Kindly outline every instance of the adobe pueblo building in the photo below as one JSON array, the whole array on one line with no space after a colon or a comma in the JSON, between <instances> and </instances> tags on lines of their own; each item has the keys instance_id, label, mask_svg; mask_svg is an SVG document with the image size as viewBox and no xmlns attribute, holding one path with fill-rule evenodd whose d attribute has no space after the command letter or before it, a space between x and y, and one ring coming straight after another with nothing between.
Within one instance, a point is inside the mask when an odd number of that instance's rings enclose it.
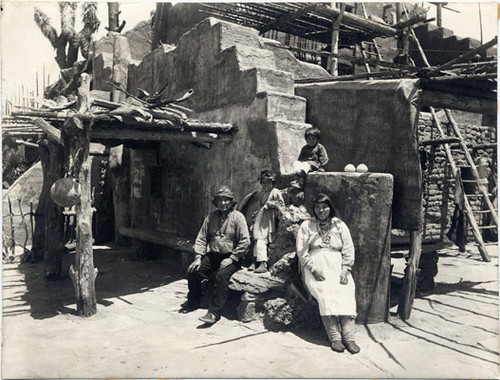
<instances>
[{"instance_id":1,"label":"adobe pueblo building","mask_svg":"<svg viewBox=\"0 0 500 380\"><path fill-rule=\"evenodd\" d=\"M84 172L89 163L89 143L101 143L109 148L109 182L112 189L114 238L118 244L133 244L139 253L170 255L173 262L185 268L193 256L192 241L211 206L212 195L221 185L230 185L240 202L258 186L257 177L261 170L269 167L278 174L278 188L285 190L290 185L292 166L304 144L304 131L311 126L319 127L330 159L325 172L308 174L303 189L304 205L289 204L281 210L278 243L271 254L272 275L259 277L244 271L235 273L231 287L241 296L240 318L250 319L261 310L279 322L291 324L286 316L301 308L300 299L291 289L294 282L294 234L318 192L330 194L342 218L350 228L356 248L356 262L353 274L357 285L358 323L382 322L388 318L391 269L391 230L398 230L410 248L399 312L402 318L409 319L423 242L442 242L454 210L454 190L462 183L459 166L468 165L467 186L479 184L461 204L482 257L489 260L484 244L484 232L496 228L497 218L484 169L496 163L496 65L490 59L496 40L480 46L475 40L452 37L460 51L429 53L436 46L450 46L450 34L444 27L431 27L422 9L407 10L391 4L333 8L318 4L158 4L151 28L146 22L126 34L111 33L95 43L90 72L83 72L77 94L77 110L26 112L17 116L35 118L49 136L49 142L60 155L57 168L45 167L58 172L52 182L68 173L81 182L81 201L77 206L77 253L72 275L83 315L95 313L95 272L92 259L90 176ZM345 165L365 163L369 169L367 173L344 172ZM140 33L153 35L153 46L136 43ZM46 247L45 257L61 254ZM52 236L49 241L61 241L62 236ZM481 217L474 218L475 211L482 211ZM63 211L55 205L54 213Z\"/></svg>"}]
</instances>

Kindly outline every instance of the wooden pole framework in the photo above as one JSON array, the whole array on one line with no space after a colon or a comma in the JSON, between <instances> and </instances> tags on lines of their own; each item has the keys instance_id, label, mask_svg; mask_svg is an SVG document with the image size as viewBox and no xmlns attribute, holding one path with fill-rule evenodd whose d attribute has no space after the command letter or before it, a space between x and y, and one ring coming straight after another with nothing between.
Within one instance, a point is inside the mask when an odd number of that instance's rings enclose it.
<instances>
[{"instance_id":1,"label":"wooden pole framework","mask_svg":"<svg viewBox=\"0 0 500 380\"><path fill-rule=\"evenodd\" d=\"M65 167L66 173L76 179L80 185L80 201L76 205L76 237L75 262L71 265L69 272L75 291L77 314L86 317L93 316L97 312L95 282L98 270L94 267L93 254L92 217L90 171L91 166L90 147L90 140L92 123L88 121L82 121L78 114L65 121L62 133L64 144ZM78 108L82 116L87 112L89 107L90 75L83 72L81 76L81 85L78 89Z\"/></svg>"}]
</instances>

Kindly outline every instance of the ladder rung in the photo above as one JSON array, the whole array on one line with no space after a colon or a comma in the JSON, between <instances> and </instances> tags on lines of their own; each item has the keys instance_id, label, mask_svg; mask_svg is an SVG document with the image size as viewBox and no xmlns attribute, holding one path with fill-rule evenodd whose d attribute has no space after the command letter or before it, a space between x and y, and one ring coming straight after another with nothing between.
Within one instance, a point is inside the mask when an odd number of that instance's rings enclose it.
<instances>
[{"instance_id":1,"label":"ladder rung","mask_svg":"<svg viewBox=\"0 0 500 380\"><path fill-rule=\"evenodd\" d=\"M486 184L488 183L487 179L481 179L467 180L463 179L460 181L470 183L479 183Z\"/></svg>"},{"instance_id":2,"label":"ladder rung","mask_svg":"<svg viewBox=\"0 0 500 380\"><path fill-rule=\"evenodd\" d=\"M474 198L483 197L483 194L470 194L466 193L465 195L468 197ZM489 193L487 195L489 196L493 195Z\"/></svg>"},{"instance_id":3,"label":"ladder rung","mask_svg":"<svg viewBox=\"0 0 500 380\"><path fill-rule=\"evenodd\" d=\"M491 213L491 211L489 210L482 210L480 211L473 211L473 214L484 214ZM496 209L493 211L497 211Z\"/></svg>"},{"instance_id":4,"label":"ladder rung","mask_svg":"<svg viewBox=\"0 0 500 380\"><path fill-rule=\"evenodd\" d=\"M484 229L496 229L499 227L495 226L478 226L477 228L481 230ZM472 229L472 227L469 227L469 229Z\"/></svg>"}]
</instances>

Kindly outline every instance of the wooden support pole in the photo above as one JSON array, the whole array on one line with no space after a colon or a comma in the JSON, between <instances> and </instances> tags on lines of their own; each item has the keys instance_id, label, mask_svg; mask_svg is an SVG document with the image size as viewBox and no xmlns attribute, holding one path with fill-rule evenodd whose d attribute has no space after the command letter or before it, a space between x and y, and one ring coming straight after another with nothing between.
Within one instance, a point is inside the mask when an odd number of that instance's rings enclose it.
<instances>
[{"instance_id":1,"label":"wooden support pole","mask_svg":"<svg viewBox=\"0 0 500 380\"><path fill-rule=\"evenodd\" d=\"M330 65L330 72L334 77L338 76L338 59L336 56L338 53L339 31L340 25L342 21L346 7L346 3L342 3L341 7L340 12L336 18L332 20L332 30L331 47L331 51L332 55L330 59L331 64Z\"/></svg>"},{"instance_id":2,"label":"wooden support pole","mask_svg":"<svg viewBox=\"0 0 500 380\"><path fill-rule=\"evenodd\" d=\"M45 275L47 279L52 280L60 277L62 269L62 257L64 246L62 230L63 217L61 208L55 204L50 195L50 189L54 182L63 176L63 152L61 146L51 141L43 140L42 139L39 150L43 173L43 183L35 218L35 232L33 238L33 246L32 248L33 256L32 260L37 260L43 257L45 264Z\"/></svg>"},{"instance_id":3,"label":"wooden support pole","mask_svg":"<svg viewBox=\"0 0 500 380\"><path fill-rule=\"evenodd\" d=\"M25 236L24 242L23 245L23 258L25 254L26 256L27 249L27 245L29 236L29 232L27 224L25 215L22 208L22 204L21 199L18 199L18 205L22 222L24 228Z\"/></svg>"},{"instance_id":4,"label":"wooden support pole","mask_svg":"<svg viewBox=\"0 0 500 380\"><path fill-rule=\"evenodd\" d=\"M11 256L15 256L15 232L13 215L12 204L10 197L9 196L7 197L9 209L10 233L11 235L11 244L12 242L11 251Z\"/></svg>"},{"instance_id":5,"label":"wooden support pole","mask_svg":"<svg viewBox=\"0 0 500 380\"><path fill-rule=\"evenodd\" d=\"M421 246L423 230L410 231L410 246L409 257L403 280L403 287L398 310L399 317L403 320L408 320L410 317L416 291L417 275L422 248Z\"/></svg>"},{"instance_id":6,"label":"wooden support pole","mask_svg":"<svg viewBox=\"0 0 500 380\"><path fill-rule=\"evenodd\" d=\"M34 228L34 219L33 206L33 202L30 202L30 222L31 236L32 246L33 248L33 244Z\"/></svg>"},{"instance_id":7,"label":"wooden support pole","mask_svg":"<svg viewBox=\"0 0 500 380\"><path fill-rule=\"evenodd\" d=\"M418 49L423 61L426 66L427 67L431 67L431 66L428 61L425 53L421 45L419 40L414 31L412 27L411 32L411 36L417 46ZM400 3L403 7L404 11L408 18L410 17L409 13L404 3Z\"/></svg>"},{"instance_id":8,"label":"wooden support pole","mask_svg":"<svg viewBox=\"0 0 500 380\"><path fill-rule=\"evenodd\" d=\"M440 3L436 3L436 19L437 25L440 29L442 26L442 4Z\"/></svg>"},{"instance_id":9,"label":"wooden support pole","mask_svg":"<svg viewBox=\"0 0 500 380\"><path fill-rule=\"evenodd\" d=\"M122 145L114 147L110 148L109 157L109 169L111 181L114 208L115 242L118 246L129 246L131 242L129 238L121 234L120 228L130 226L131 214L129 205L130 199L130 151Z\"/></svg>"},{"instance_id":10,"label":"wooden support pole","mask_svg":"<svg viewBox=\"0 0 500 380\"><path fill-rule=\"evenodd\" d=\"M75 262L71 265L69 273L74 285L77 311L77 315L88 317L94 315L97 311L96 302L95 281L98 269L94 267L93 254L92 217L90 172L91 164L91 158L89 154L91 130L92 125L90 121L82 121L76 116L65 122L62 133L65 150L65 171L80 183L80 202L75 206L76 212L76 239ZM86 114L89 105L90 76L84 72L81 76L81 84L78 89L79 113Z\"/></svg>"}]
</instances>

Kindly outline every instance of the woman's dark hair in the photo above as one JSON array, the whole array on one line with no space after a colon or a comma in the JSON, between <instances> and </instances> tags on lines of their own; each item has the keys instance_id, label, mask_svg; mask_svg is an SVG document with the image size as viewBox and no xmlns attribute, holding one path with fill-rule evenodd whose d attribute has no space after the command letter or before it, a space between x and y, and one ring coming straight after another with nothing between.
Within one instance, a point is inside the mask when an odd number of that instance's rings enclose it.
<instances>
[{"instance_id":1,"label":"woman's dark hair","mask_svg":"<svg viewBox=\"0 0 500 380\"><path fill-rule=\"evenodd\" d=\"M274 173L270 170L268 169L264 169L266 170L262 170L258 178L259 182L261 182L265 179L267 179L271 181L271 182L275 182L275 177Z\"/></svg>"},{"instance_id":2,"label":"woman's dark hair","mask_svg":"<svg viewBox=\"0 0 500 380\"><path fill-rule=\"evenodd\" d=\"M309 136L314 136L319 140L321 136L321 134L320 130L316 127L311 127L307 129L306 130L304 135L307 140L308 135Z\"/></svg>"},{"instance_id":3,"label":"woman's dark hair","mask_svg":"<svg viewBox=\"0 0 500 380\"><path fill-rule=\"evenodd\" d=\"M316 218L319 218L316 214L315 209L316 204L322 203L326 203L330 208L330 212L329 217L331 218L335 216L335 209L331 200L326 194L322 193L321 193L316 196L316 197L313 202L313 213Z\"/></svg>"}]
</instances>

